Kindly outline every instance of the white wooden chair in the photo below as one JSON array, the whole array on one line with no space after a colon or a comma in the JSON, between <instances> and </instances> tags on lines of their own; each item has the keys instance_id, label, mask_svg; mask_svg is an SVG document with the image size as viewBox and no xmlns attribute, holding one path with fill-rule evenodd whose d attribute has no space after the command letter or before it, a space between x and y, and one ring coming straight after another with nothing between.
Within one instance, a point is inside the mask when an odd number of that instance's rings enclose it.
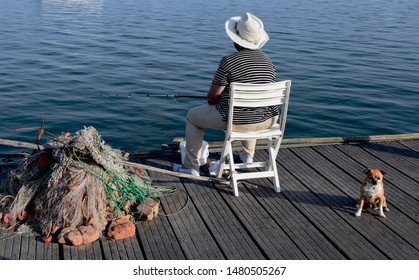
<instances>
[{"instance_id":1,"label":"white wooden chair","mask_svg":"<svg viewBox=\"0 0 419 280\"><path fill-rule=\"evenodd\" d=\"M258 178L274 177L275 192L280 192L280 185L277 170L276 159L283 137L287 116L288 107L291 82L289 79L284 81L266 84L259 84L231 83L230 88L230 105L228 122L223 149L221 155L219 168L217 174L217 178L222 178L224 170L228 170L234 195L238 196L238 189L237 180ZM233 111L235 107L256 107L273 106L278 104L279 114L278 123L268 129L259 131L245 132L235 132L233 129ZM266 140L267 147L269 154L268 158L264 161L249 163L235 163L233 155L232 142L249 139L262 139ZM260 171L238 173L238 169L264 168ZM228 164L225 162L228 158Z\"/></svg>"}]
</instances>

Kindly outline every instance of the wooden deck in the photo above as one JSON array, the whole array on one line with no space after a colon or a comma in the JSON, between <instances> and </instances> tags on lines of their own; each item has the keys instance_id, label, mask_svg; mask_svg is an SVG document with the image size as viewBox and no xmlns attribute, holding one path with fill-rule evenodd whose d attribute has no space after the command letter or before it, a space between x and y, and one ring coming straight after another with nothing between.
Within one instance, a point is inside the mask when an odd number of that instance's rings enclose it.
<instances>
[{"instance_id":1,"label":"wooden deck","mask_svg":"<svg viewBox=\"0 0 419 280\"><path fill-rule=\"evenodd\" d=\"M137 226L137 236L119 242L103 237L92 244L80 247L61 246L55 243L45 244L41 242L38 235L5 230L3 224L0 233L0 259L69 260L115 260L119 259L140 260L199 260L206 259L225 260L279 259L286 260L339 260L350 259L395 260L419 260L419 138L406 140L359 143L345 143L299 147L292 145L281 147L277 160L282 192L274 193L270 179L250 180L239 186L240 197L234 197L230 188L215 183L192 180L155 172L149 172L155 185L177 186L177 194L161 198L161 214L151 222L140 222ZM360 218L354 216L363 171L367 166L386 170L385 187L389 209L386 219L378 217L377 211L365 211ZM180 154L164 154L140 158L143 163L171 170L172 164L180 161ZM209 160L217 159L218 153L211 153ZM257 157L267 153L263 150L258 150ZM200 172L208 172L204 166Z\"/></svg>"}]
</instances>

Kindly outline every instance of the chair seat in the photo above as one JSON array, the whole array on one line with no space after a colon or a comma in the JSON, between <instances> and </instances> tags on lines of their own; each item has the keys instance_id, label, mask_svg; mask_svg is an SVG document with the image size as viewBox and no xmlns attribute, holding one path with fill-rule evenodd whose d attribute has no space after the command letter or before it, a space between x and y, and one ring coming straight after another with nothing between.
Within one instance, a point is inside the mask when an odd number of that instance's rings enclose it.
<instances>
[{"instance_id":1,"label":"chair seat","mask_svg":"<svg viewBox=\"0 0 419 280\"><path fill-rule=\"evenodd\" d=\"M241 140L254 139L256 138L260 139L267 138L278 137L282 136L282 132L279 126L277 124L272 127L268 129L262 130L255 132L231 132L230 139Z\"/></svg>"}]
</instances>

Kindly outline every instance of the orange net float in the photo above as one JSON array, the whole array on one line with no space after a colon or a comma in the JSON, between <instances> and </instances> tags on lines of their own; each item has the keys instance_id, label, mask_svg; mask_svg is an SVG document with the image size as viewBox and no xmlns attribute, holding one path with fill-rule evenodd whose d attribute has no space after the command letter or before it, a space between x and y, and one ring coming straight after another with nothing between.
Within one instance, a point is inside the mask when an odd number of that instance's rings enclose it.
<instances>
[{"instance_id":1,"label":"orange net float","mask_svg":"<svg viewBox=\"0 0 419 280\"><path fill-rule=\"evenodd\" d=\"M99 239L101 233L92 226L80 226L78 227L68 227L63 229L59 235L58 234L57 240L59 244L63 244L75 246L85 245L93 242L98 239Z\"/></svg>"},{"instance_id":2,"label":"orange net float","mask_svg":"<svg viewBox=\"0 0 419 280\"><path fill-rule=\"evenodd\" d=\"M29 215L27 211L24 210L20 212L17 217L19 221L24 222L28 219Z\"/></svg>"},{"instance_id":3,"label":"orange net float","mask_svg":"<svg viewBox=\"0 0 419 280\"><path fill-rule=\"evenodd\" d=\"M41 240L42 240L43 243L50 243L52 240L52 235L48 235L50 234L42 236Z\"/></svg>"},{"instance_id":4,"label":"orange net float","mask_svg":"<svg viewBox=\"0 0 419 280\"><path fill-rule=\"evenodd\" d=\"M5 224L9 224L10 222L10 212L7 212L3 214L2 218L2 222Z\"/></svg>"},{"instance_id":5,"label":"orange net float","mask_svg":"<svg viewBox=\"0 0 419 280\"><path fill-rule=\"evenodd\" d=\"M107 231L107 235L108 237L116 240L120 240L134 236L135 234L136 229L134 223L129 220L130 219L120 218L121 219L114 220L111 222Z\"/></svg>"}]
</instances>

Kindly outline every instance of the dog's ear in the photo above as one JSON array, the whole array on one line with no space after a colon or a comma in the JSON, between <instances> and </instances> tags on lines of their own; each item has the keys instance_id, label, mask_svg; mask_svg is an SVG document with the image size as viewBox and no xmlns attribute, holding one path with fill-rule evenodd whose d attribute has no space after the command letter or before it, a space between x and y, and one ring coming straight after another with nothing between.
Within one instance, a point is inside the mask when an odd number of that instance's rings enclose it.
<instances>
[{"instance_id":1,"label":"dog's ear","mask_svg":"<svg viewBox=\"0 0 419 280\"><path fill-rule=\"evenodd\" d=\"M364 170L363 173L367 175L367 174L371 173L371 168L368 168Z\"/></svg>"},{"instance_id":2,"label":"dog's ear","mask_svg":"<svg viewBox=\"0 0 419 280\"><path fill-rule=\"evenodd\" d=\"M382 175L388 174L383 170L381 169L378 171L380 171Z\"/></svg>"}]
</instances>

